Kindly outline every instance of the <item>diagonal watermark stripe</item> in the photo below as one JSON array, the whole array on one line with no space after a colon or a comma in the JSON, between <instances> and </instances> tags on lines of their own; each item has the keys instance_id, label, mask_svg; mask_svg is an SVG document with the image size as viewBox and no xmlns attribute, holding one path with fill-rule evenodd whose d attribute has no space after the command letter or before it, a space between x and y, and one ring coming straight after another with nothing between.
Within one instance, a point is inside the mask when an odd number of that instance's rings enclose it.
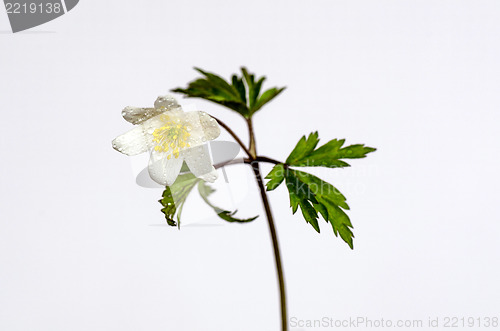
<instances>
[{"instance_id":1,"label":"diagonal watermark stripe","mask_svg":"<svg viewBox=\"0 0 500 331\"><path fill-rule=\"evenodd\" d=\"M63 15L73 8L78 4L79 0L4 0L4 3L11 27L13 33L23 31L43 24L53 20Z\"/></svg>"}]
</instances>

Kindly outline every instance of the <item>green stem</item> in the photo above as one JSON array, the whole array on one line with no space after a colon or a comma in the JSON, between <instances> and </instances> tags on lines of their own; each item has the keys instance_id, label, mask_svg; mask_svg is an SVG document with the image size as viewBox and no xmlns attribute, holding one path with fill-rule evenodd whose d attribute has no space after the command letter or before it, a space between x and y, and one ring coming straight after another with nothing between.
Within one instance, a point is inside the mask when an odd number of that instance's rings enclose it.
<instances>
[{"instance_id":1,"label":"green stem","mask_svg":"<svg viewBox=\"0 0 500 331\"><path fill-rule=\"evenodd\" d=\"M284 278L284 276L281 259L279 244L277 235L272 214L260 171L260 167L258 162L252 162L252 168L255 174L258 185L260 190L262 201L264 205L267 218L268 222L269 229L271 236L273 245L277 274L279 285L280 295L281 317L281 331L287 331L287 316L286 293Z\"/></svg>"},{"instance_id":2,"label":"green stem","mask_svg":"<svg viewBox=\"0 0 500 331\"><path fill-rule=\"evenodd\" d=\"M257 162L262 162L274 164L282 164L284 163L277 160L263 156L257 156L255 160L253 161L251 159L247 158L240 158L226 161L215 164L214 165L214 169L218 169L227 165L242 164L252 164L252 162L256 161ZM288 165L284 164L286 168L287 166Z\"/></svg>"},{"instance_id":3,"label":"green stem","mask_svg":"<svg viewBox=\"0 0 500 331\"><path fill-rule=\"evenodd\" d=\"M257 157L255 139L255 135L254 135L252 119L250 117L248 120L247 118L247 122L249 133L249 157L253 159L256 159Z\"/></svg>"},{"instance_id":4,"label":"green stem","mask_svg":"<svg viewBox=\"0 0 500 331\"><path fill-rule=\"evenodd\" d=\"M257 156L255 138L253 127L252 119L247 119L247 123L249 132L249 148L247 148L235 133L222 121L214 117L215 120L232 136L245 152L249 158L233 160L214 165L217 168L232 164L241 163L246 163L251 165L255 175L267 217L268 225L272 241L276 268L279 285L280 299L281 323L281 331L287 331L288 329L286 295L285 283L278 238L272 213L260 169L259 162L266 162L274 164L279 164L279 161L263 156Z\"/></svg>"},{"instance_id":5,"label":"green stem","mask_svg":"<svg viewBox=\"0 0 500 331\"><path fill-rule=\"evenodd\" d=\"M241 140L232 129L219 119L211 115L211 117L215 119L218 123L221 126L231 135L245 152L249 157L252 157L252 155L248 148L247 148Z\"/></svg>"},{"instance_id":6,"label":"green stem","mask_svg":"<svg viewBox=\"0 0 500 331\"><path fill-rule=\"evenodd\" d=\"M267 217L268 225L272 241L276 268L279 285L281 318L281 331L287 331L288 329L286 295L285 283L278 238L272 213L260 169L259 161L278 163L280 162L264 157L257 157L256 152L255 138L251 119L247 120L249 130L250 142L249 150L252 155L249 160L255 175Z\"/></svg>"}]
</instances>

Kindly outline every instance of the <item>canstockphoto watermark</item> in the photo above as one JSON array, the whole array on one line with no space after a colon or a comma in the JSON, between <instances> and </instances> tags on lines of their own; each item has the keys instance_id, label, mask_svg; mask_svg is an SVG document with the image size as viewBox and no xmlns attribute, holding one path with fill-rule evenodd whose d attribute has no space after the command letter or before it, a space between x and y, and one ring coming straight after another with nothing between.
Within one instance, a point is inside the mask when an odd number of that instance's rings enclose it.
<instances>
[{"instance_id":1,"label":"canstockphoto watermark","mask_svg":"<svg viewBox=\"0 0 500 331\"><path fill-rule=\"evenodd\" d=\"M309 329L314 328L344 329L351 328L369 328L377 329L388 328L411 329L420 328L424 329L435 328L464 328L475 329L482 328L491 329L498 328L500 324L498 316L439 316L416 319L394 319L381 317L377 318L363 317L363 316L344 318L335 318L326 316L316 319L303 319L296 317L289 318L289 326L292 328L305 328Z\"/></svg>"},{"instance_id":2,"label":"canstockphoto watermark","mask_svg":"<svg viewBox=\"0 0 500 331\"><path fill-rule=\"evenodd\" d=\"M35 27L55 19L65 14L74 8L78 4L79 0L4 0L5 7L10 23L13 34L14 33Z\"/></svg>"},{"instance_id":3,"label":"canstockphoto watermark","mask_svg":"<svg viewBox=\"0 0 500 331\"><path fill-rule=\"evenodd\" d=\"M422 328L424 325L424 321L420 319L410 320L397 320L381 318L355 317L351 317L342 319L324 316L318 319L301 319L297 317L291 317L289 320L290 327L295 328L349 328L384 328L391 327Z\"/></svg>"}]
</instances>

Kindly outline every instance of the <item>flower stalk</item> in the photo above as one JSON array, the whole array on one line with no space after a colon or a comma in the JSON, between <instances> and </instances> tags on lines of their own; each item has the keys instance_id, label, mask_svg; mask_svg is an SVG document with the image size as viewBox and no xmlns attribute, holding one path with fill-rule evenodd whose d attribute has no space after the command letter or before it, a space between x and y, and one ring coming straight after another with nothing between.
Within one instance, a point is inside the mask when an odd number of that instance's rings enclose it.
<instances>
[{"instance_id":1,"label":"flower stalk","mask_svg":"<svg viewBox=\"0 0 500 331\"><path fill-rule=\"evenodd\" d=\"M266 191L261 173L259 162L263 162L275 164L279 164L282 162L266 157L257 155L256 148L256 141L251 118L247 120L249 136L249 149L244 145L242 141L234 132L234 131L219 119L215 118L221 127L223 127L236 141L249 157L247 158L234 160L215 165L215 169L228 165L242 162L250 165L254 173L264 207L268 224L268 226L272 242L276 269L279 287L280 299L281 329L283 331L288 331L286 289L278 237L270 205Z\"/></svg>"},{"instance_id":2,"label":"flower stalk","mask_svg":"<svg viewBox=\"0 0 500 331\"><path fill-rule=\"evenodd\" d=\"M249 134L249 147L250 157L254 159L258 158L257 157L255 139L255 135L254 135L252 118L251 117L247 119L247 122Z\"/></svg>"}]
</instances>

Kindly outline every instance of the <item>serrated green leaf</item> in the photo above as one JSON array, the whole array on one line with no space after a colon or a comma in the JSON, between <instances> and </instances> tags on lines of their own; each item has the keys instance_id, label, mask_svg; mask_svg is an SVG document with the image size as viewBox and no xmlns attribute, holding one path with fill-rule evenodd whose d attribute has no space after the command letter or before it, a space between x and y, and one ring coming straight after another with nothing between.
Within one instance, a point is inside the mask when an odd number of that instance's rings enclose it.
<instances>
[{"instance_id":1,"label":"serrated green leaf","mask_svg":"<svg viewBox=\"0 0 500 331\"><path fill-rule=\"evenodd\" d=\"M172 92L184 93L187 97L196 97L211 101L217 103L233 110L239 113L245 117L249 112L246 105L239 101L233 100L217 90L210 90L206 88L194 87L197 84L193 83L190 88L184 89L177 88L172 90Z\"/></svg>"},{"instance_id":2,"label":"serrated green leaf","mask_svg":"<svg viewBox=\"0 0 500 331\"><path fill-rule=\"evenodd\" d=\"M180 226L180 216L182 209L187 197L193 188L199 180L193 174L189 173L187 174L179 175L177 179L173 185L166 187L162 195L162 199L158 200L163 207L161 210L165 215L166 220L168 225L175 226ZM174 219L174 216L177 212L177 223Z\"/></svg>"},{"instance_id":3,"label":"serrated green leaf","mask_svg":"<svg viewBox=\"0 0 500 331\"><path fill-rule=\"evenodd\" d=\"M243 101L243 103L246 103L246 89L242 79L237 77L238 76L234 75L232 77L232 83L238 92L240 96L241 101Z\"/></svg>"},{"instance_id":4,"label":"serrated green leaf","mask_svg":"<svg viewBox=\"0 0 500 331\"><path fill-rule=\"evenodd\" d=\"M245 219L241 219L233 217L237 211L237 210L233 212L222 209L214 205L210 202L208 198L215 190L202 181L200 181L198 185L198 190L202 198L216 213L220 218L228 222L246 223L255 220L258 216L253 217Z\"/></svg>"},{"instance_id":5,"label":"serrated green leaf","mask_svg":"<svg viewBox=\"0 0 500 331\"><path fill-rule=\"evenodd\" d=\"M285 87L281 88L272 88L265 91L258 99L255 103L251 110L251 114L255 113L257 111L262 108L262 107L273 99L277 96L283 91L285 90Z\"/></svg>"},{"instance_id":6,"label":"serrated green leaf","mask_svg":"<svg viewBox=\"0 0 500 331\"><path fill-rule=\"evenodd\" d=\"M343 148L339 150L339 157L342 158L347 158L351 159L360 158L365 158L367 154L376 151L376 149L371 147L368 147L363 144L354 144L356 145L351 145Z\"/></svg>"},{"instance_id":7,"label":"serrated green leaf","mask_svg":"<svg viewBox=\"0 0 500 331\"><path fill-rule=\"evenodd\" d=\"M308 185L302 181L291 171L287 170L286 173L286 184L289 192L290 198L290 204L292 208L293 213L295 213L298 206L300 206L302 214L306 221L311 224L316 231L320 232L319 226L317 221L318 217L318 214L313 205L318 203L313 193L310 189Z\"/></svg>"},{"instance_id":8,"label":"serrated green leaf","mask_svg":"<svg viewBox=\"0 0 500 331\"><path fill-rule=\"evenodd\" d=\"M299 203L304 219L313 226L313 227L319 234L320 230L319 225L317 219L318 221L318 213L311 203L307 200L301 200Z\"/></svg>"},{"instance_id":9,"label":"serrated green leaf","mask_svg":"<svg viewBox=\"0 0 500 331\"><path fill-rule=\"evenodd\" d=\"M345 141L344 139L334 139L316 149L315 149L319 141L317 132L315 132L310 134L306 141L305 135L299 141L287 159L286 164L292 166L312 166L337 167L348 167L351 165L340 159L347 159L364 158L367 154L375 151L375 148L367 147L362 144L351 145L342 148Z\"/></svg>"},{"instance_id":10,"label":"serrated green leaf","mask_svg":"<svg viewBox=\"0 0 500 331\"><path fill-rule=\"evenodd\" d=\"M195 97L200 98L214 102L236 111L245 117L249 116L250 112L246 104L246 91L242 79L235 77L232 80L233 86L219 76L205 71L199 68L194 69L206 77L197 79L189 84L186 89L178 88L172 90L172 92L176 92L184 94L187 97Z\"/></svg>"},{"instance_id":11,"label":"serrated green leaf","mask_svg":"<svg viewBox=\"0 0 500 331\"><path fill-rule=\"evenodd\" d=\"M174 216L177 209L169 187L166 187L165 191L163 193L163 197L158 201L165 207L160 210L165 214L165 217L168 225L172 226L176 226L178 224L173 220Z\"/></svg>"},{"instance_id":12,"label":"serrated green leaf","mask_svg":"<svg viewBox=\"0 0 500 331\"><path fill-rule=\"evenodd\" d=\"M341 238L353 249L353 241L354 235L351 229L352 227L352 223L347 215L340 207L336 205L331 201L325 198L319 198L318 201L324 206L325 206L328 212L328 221L330 222L335 235L339 233Z\"/></svg>"},{"instance_id":13,"label":"serrated green leaf","mask_svg":"<svg viewBox=\"0 0 500 331\"><path fill-rule=\"evenodd\" d=\"M301 200L299 196L292 191L294 190L289 191L290 202L290 206L292 209L292 214L295 214L298 208L299 204Z\"/></svg>"},{"instance_id":14,"label":"serrated green leaf","mask_svg":"<svg viewBox=\"0 0 500 331\"><path fill-rule=\"evenodd\" d=\"M321 214L324 220L328 220L328 213L327 209L323 204L319 203L313 205L316 210Z\"/></svg>"},{"instance_id":15,"label":"serrated green leaf","mask_svg":"<svg viewBox=\"0 0 500 331\"><path fill-rule=\"evenodd\" d=\"M207 72L199 68L195 68L195 69L206 77L208 82L211 82L214 87L218 88L234 98L233 100L238 100L243 101L236 87L231 85L222 78L219 76L215 74Z\"/></svg>"},{"instance_id":16,"label":"serrated green leaf","mask_svg":"<svg viewBox=\"0 0 500 331\"><path fill-rule=\"evenodd\" d=\"M171 91L181 93L188 97L195 97L200 98L214 102L236 111L246 118L250 118L253 114L268 102L282 92L284 88L272 88L266 91L261 96L260 93L265 77L261 77L256 81L254 75L249 73L246 68L241 68L242 76L232 75L231 80L231 84L219 76L215 74L205 71L199 68L194 68L205 77L199 78L189 83L187 88L176 88Z\"/></svg>"},{"instance_id":17,"label":"serrated green leaf","mask_svg":"<svg viewBox=\"0 0 500 331\"><path fill-rule=\"evenodd\" d=\"M268 174L265 178L270 179L267 183L266 185L267 191L271 191L278 187L283 181L285 178L285 169L283 164L278 164L273 167L273 168Z\"/></svg>"},{"instance_id":18,"label":"serrated green leaf","mask_svg":"<svg viewBox=\"0 0 500 331\"><path fill-rule=\"evenodd\" d=\"M245 67L241 67L241 71L244 79L248 88L248 102L250 110L252 108L256 98L254 84L255 86L255 79L254 75L249 73ZM265 76L261 78L265 79Z\"/></svg>"},{"instance_id":19,"label":"serrated green leaf","mask_svg":"<svg viewBox=\"0 0 500 331\"><path fill-rule=\"evenodd\" d=\"M252 100L251 111L253 112L257 111L255 109L258 98L260 94L263 83L265 81L266 77L263 76L254 84L252 96Z\"/></svg>"},{"instance_id":20,"label":"serrated green leaf","mask_svg":"<svg viewBox=\"0 0 500 331\"><path fill-rule=\"evenodd\" d=\"M317 203L315 195L309 186L301 178L297 176L293 170L287 168L286 175L286 184L290 192L291 191L301 199L299 200L309 200L313 203Z\"/></svg>"},{"instance_id":21,"label":"serrated green leaf","mask_svg":"<svg viewBox=\"0 0 500 331\"><path fill-rule=\"evenodd\" d=\"M308 185L312 193L317 197L323 197L330 200L335 204L347 210L351 209L346 202L345 196L336 188L332 185L311 174L296 170L289 170L303 182Z\"/></svg>"},{"instance_id":22,"label":"serrated green leaf","mask_svg":"<svg viewBox=\"0 0 500 331\"><path fill-rule=\"evenodd\" d=\"M258 216L246 219L240 219L233 216L237 211L232 212L225 210L213 205L208 199L209 196L216 191L200 179L196 177L191 173L179 175L176 181L173 185L166 187L162 195L162 199L159 200L163 207L161 210L165 215L167 223L172 226L180 226L181 220L181 213L185 202L188 196L196 184L198 184L198 190L202 198L217 214L221 218L229 222L234 222L243 223L250 222L257 218ZM173 219L176 215L177 222Z\"/></svg>"},{"instance_id":23,"label":"serrated green leaf","mask_svg":"<svg viewBox=\"0 0 500 331\"><path fill-rule=\"evenodd\" d=\"M248 87L248 105L251 113L255 112L254 111L254 108L259 96L262 85L266 78L265 76L261 77L256 83L255 81L255 77L254 75L249 73L246 68L242 67L241 70L244 78Z\"/></svg>"},{"instance_id":24,"label":"serrated green leaf","mask_svg":"<svg viewBox=\"0 0 500 331\"><path fill-rule=\"evenodd\" d=\"M286 161L286 163L290 165L294 163L303 158L313 151L317 145L319 141L318 136L318 132L313 132L306 138L306 136L303 136L292 151Z\"/></svg>"},{"instance_id":25,"label":"serrated green leaf","mask_svg":"<svg viewBox=\"0 0 500 331\"><path fill-rule=\"evenodd\" d=\"M332 185L311 174L293 169L286 169L286 182L290 198L290 204L294 214L300 206L304 218L306 222L310 223L317 232L321 232L317 221L320 213L325 220L331 224L334 234L340 237L353 249L353 240L352 225L347 215L341 208L349 209L344 196Z\"/></svg>"}]
</instances>

